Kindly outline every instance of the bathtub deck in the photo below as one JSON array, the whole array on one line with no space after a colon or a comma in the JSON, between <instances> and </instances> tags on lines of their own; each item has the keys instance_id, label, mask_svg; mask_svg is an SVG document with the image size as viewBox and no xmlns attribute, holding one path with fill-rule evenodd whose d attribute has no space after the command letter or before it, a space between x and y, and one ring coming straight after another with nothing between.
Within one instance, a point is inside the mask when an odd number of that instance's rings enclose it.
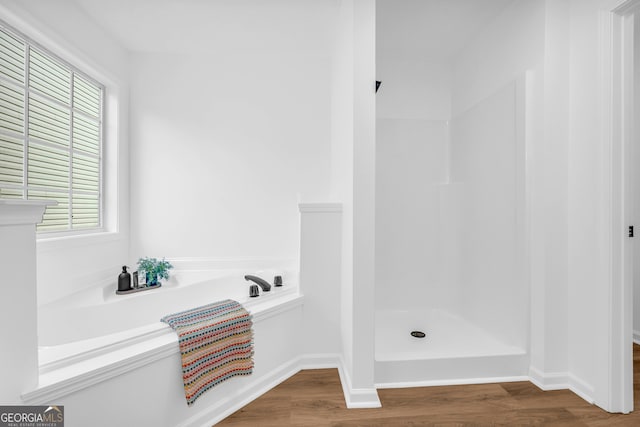
<instances>
[{"instance_id":1,"label":"bathtub deck","mask_svg":"<svg viewBox=\"0 0 640 427\"><path fill-rule=\"evenodd\" d=\"M376 368L375 378L378 387L394 387L491 382L497 380L518 380L526 376L528 363L525 351L518 347L504 343L486 331L460 317L442 310L433 310L421 312L383 310L376 313L376 346L375 350ZM414 338L409 333L415 329L426 333L426 338Z\"/></svg>"}]
</instances>

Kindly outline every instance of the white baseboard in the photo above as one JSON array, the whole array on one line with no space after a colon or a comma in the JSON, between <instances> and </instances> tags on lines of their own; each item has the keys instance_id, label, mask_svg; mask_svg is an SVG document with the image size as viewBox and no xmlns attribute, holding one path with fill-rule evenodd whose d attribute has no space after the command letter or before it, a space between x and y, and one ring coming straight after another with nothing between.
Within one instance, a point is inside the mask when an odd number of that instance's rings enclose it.
<instances>
[{"instance_id":1,"label":"white baseboard","mask_svg":"<svg viewBox=\"0 0 640 427\"><path fill-rule=\"evenodd\" d=\"M353 389L350 377L346 369L342 355L338 354L314 354L302 356L300 363L300 369L312 369L337 368L339 373L340 379L347 408L377 408L382 407L375 387L364 389Z\"/></svg>"},{"instance_id":2,"label":"white baseboard","mask_svg":"<svg viewBox=\"0 0 640 427\"><path fill-rule=\"evenodd\" d=\"M529 378L531 382L539 388L546 391L552 390L569 389L569 377L567 373L560 372L552 373L544 373L533 367L529 367Z\"/></svg>"},{"instance_id":3,"label":"white baseboard","mask_svg":"<svg viewBox=\"0 0 640 427\"><path fill-rule=\"evenodd\" d=\"M634 330L633 333L633 342L636 344L640 345L640 331Z\"/></svg>"},{"instance_id":4,"label":"white baseboard","mask_svg":"<svg viewBox=\"0 0 640 427\"><path fill-rule=\"evenodd\" d=\"M573 374L569 374L569 389L576 394L591 404L595 403L594 395L594 391L593 387L580 379L576 378Z\"/></svg>"},{"instance_id":5,"label":"white baseboard","mask_svg":"<svg viewBox=\"0 0 640 427\"><path fill-rule=\"evenodd\" d=\"M340 357L340 363L338 368L346 404L347 408L378 408L382 406L375 387L369 388L358 388L360 389L353 388L350 376L348 372L345 368L344 358Z\"/></svg>"},{"instance_id":6,"label":"white baseboard","mask_svg":"<svg viewBox=\"0 0 640 427\"><path fill-rule=\"evenodd\" d=\"M313 354L302 356L300 364L300 369L312 369L337 368L339 373L340 379L347 408L377 408L382 407L375 387L364 389L353 389L350 377L345 367L344 360L340 354Z\"/></svg>"},{"instance_id":7,"label":"white baseboard","mask_svg":"<svg viewBox=\"0 0 640 427\"><path fill-rule=\"evenodd\" d=\"M595 401L594 397L594 388L589 384L570 373L561 372L551 373L543 373L534 367L530 367L529 374L530 381L539 388L545 391L554 390L568 389L592 405Z\"/></svg>"},{"instance_id":8,"label":"white baseboard","mask_svg":"<svg viewBox=\"0 0 640 427\"><path fill-rule=\"evenodd\" d=\"M527 376L510 376L506 377L493 377L471 378L446 380L442 380L406 382L380 383L375 384L376 389L395 388L427 387L436 386L461 385L498 383L507 382L529 381L531 379Z\"/></svg>"},{"instance_id":9,"label":"white baseboard","mask_svg":"<svg viewBox=\"0 0 640 427\"><path fill-rule=\"evenodd\" d=\"M341 363L342 363L340 354L333 354L309 354L301 356L299 360L300 370L315 369L324 369L333 368L340 369Z\"/></svg>"}]
</instances>

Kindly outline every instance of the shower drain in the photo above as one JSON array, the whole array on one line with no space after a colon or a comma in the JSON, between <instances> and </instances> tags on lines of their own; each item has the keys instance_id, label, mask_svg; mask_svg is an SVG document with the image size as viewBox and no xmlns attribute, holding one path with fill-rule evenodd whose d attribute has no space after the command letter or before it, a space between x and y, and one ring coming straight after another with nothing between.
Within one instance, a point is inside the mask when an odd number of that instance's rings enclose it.
<instances>
[{"instance_id":1,"label":"shower drain","mask_svg":"<svg viewBox=\"0 0 640 427\"><path fill-rule=\"evenodd\" d=\"M412 337L419 338L425 338L426 336L425 332L421 331L413 331L410 333Z\"/></svg>"}]
</instances>

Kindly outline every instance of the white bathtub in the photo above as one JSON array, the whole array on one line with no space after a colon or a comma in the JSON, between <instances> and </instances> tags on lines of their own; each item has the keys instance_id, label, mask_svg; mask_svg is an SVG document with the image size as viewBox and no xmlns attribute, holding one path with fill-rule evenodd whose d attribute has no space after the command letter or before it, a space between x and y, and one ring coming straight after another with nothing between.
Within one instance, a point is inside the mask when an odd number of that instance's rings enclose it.
<instances>
[{"instance_id":1,"label":"white bathtub","mask_svg":"<svg viewBox=\"0 0 640 427\"><path fill-rule=\"evenodd\" d=\"M291 271L273 270L248 271L238 270L192 271L176 271L169 280L165 280L160 288L126 295L115 295L116 285L110 283L103 286L84 290L58 301L40 307L38 311L38 326L39 346L46 347L62 345L131 330L153 324L166 325L159 322L162 316L225 299L233 299L248 307L298 290L297 274ZM272 287L270 292L262 293L258 298L249 298L249 285L253 283L244 280L244 274L253 274L272 282L274 275L283 275L284 287Z\"/></svg>"},{"instance_id":2,"label":"white bathtub","mask_svg":"<svg viewBox=\"0 0 640 427\"><path fill-rule=\"evenodd\" d=\"M120 357L142 351L146 352L178 340L171 327L159 320L165 315L226 299L233 299L241 303L254 316L254 320L301 298L298 285L298 274L292 271L280 270L265 270L253 271L229 269L202 271L178 271L159 288L126 295L115 295L115 284L84 290L56 302L40 307L38 313L40 383L55 382L57 374L63 370L69 371L72 377L77 368L86 363L90 369L99 368L97 360L102 357L107 365ZM281 288L272 286L269 292L260 291L260 297L249 298L249 287L253 282L244 281L244 274L253 274L272 282L274 275L282 275L284 284Z\"/></svg>"},{"instance_id":3,"label":"white bathtub","mask_svg":"<svg viewBox=\"0 0 640 427\"><path fill-rule=\"evenodd\" d=\"M437 309L415 310L392 310L386 309L376 311L375 360L375 380L377 388L480 383L515 380L527 380L528 358L525 350L501 341L490 333L468 321L464 317L445 310ZM426 332L426 338L414 338L409 334L414 330Z\"/></svg>"},{"instance_id":4,"label":"white bathtub","mask_svg":"<svg viewBox=\"0 0 640 427\"><path fill-rule=\"evenodd\" d=\"M291 271L234 269L209 271L177 271L172 279L157 289L126 295L115 295L115 284L83 291L57 302L39 308L40 345L39 350L40 373L38 387L21 395L25 404L49 404L53 402L64 405L70 427L89 425L104 427L117 425L210 426L301 369L301 351L297 339L302 333L303 297L300 293L297 272ZM253 374L224 382L205 393L193 407L186 406L182 381L181 362L177 336L169 326L159 320L161 316L228 298L238 300L252 313L254 323L255 365ZM284 285L254 298L248 298L250 282L244 280L244 274L254 274L271 281L276 273L283 276ZM94 402L116 405L119 409L111 418L96 419Z\"/></svg>"}]
</instances>

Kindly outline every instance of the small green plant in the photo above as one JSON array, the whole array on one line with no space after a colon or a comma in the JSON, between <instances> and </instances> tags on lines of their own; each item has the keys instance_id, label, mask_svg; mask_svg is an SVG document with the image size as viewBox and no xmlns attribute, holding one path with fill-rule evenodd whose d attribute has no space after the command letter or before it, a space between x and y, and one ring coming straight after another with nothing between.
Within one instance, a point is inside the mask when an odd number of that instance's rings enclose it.
<instances>
[{"instance_id":1,"label":"small green plant","mask_svg":"<svg viewBox=\"0 0 640 427\"><path fill-rule=\"evenodd\" d=\"M138 270L146 272L146 277L147 285L152 286L157 284L159 279L169 279L169 270L173 268L171 264L163 258L160 262L157 258L150 258L146 257L138 259Z\"/></svg>"}]
</instances>

